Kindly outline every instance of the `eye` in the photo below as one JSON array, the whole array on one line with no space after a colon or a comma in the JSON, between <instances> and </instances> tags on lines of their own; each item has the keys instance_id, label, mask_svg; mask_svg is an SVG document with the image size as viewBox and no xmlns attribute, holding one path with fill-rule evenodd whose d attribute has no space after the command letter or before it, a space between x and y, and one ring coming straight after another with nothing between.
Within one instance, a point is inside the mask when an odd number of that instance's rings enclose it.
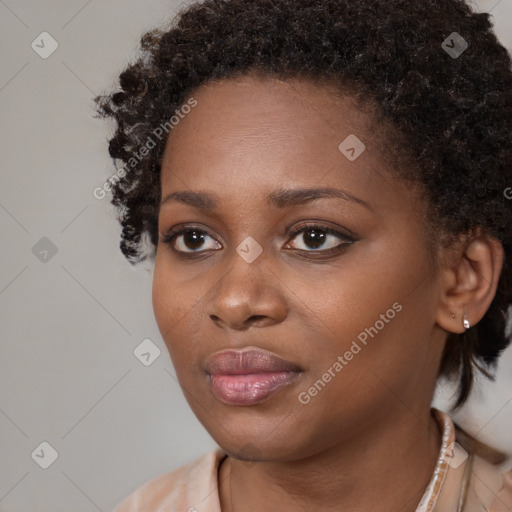
<instances>
[{"instance_id":1,"label":"eye","mask_svg":"<svg viewBox=\"0 0 512 512\"><path fill-rule=\"evenodd\" d=\"M314 224L303 226L291 233L293 239L302 233L302 237L298 238L299 243L299 247L291 247L300 251L311 252L317 252L328 253L340 251L355 241L355 239L343 233L326 226ZM335 242L338 238L338 243Z\"/></svg>"},{"instance_id":2,"label":"eye","mask_svg":"<svg viewBox=\"0 0 512 512\"><path fill-rule=\"evenodd\" d=\"M170 232L162 237L161 242L164 244L170 244L175 252L186 253L193 253L204 252L208 250L214 250L221 247L219 243L214 240L207 232L197 227L183 226L175 228ZM209 239L213 240L214 243L209 247L204 243ZM201 251L197 250L199 249L204 249Z\"/></svg>"},{"instance_id":3,"label":"eye","mask_svg":"<svg viewBox=\"0 0 512 512\"><path fill-rule=\"evenodd\" d=\"M353 237L329 227L316 224L302 226L291 233L291 240L298 238L299 247L290 247L294 250L310 253L317 252L324 255L339 252L356 240ZM167 234L162 236L161 243L171 245L174 251L183 255L191 256L195 254L203 254L223 247L204 230L196 226L179 226L174 228ZM286 247L290 248L289 241ZM212 240L211 241L208 247L208 240ZM302 234L301 238L297 237Z\"/></svg>"}]
</instances>

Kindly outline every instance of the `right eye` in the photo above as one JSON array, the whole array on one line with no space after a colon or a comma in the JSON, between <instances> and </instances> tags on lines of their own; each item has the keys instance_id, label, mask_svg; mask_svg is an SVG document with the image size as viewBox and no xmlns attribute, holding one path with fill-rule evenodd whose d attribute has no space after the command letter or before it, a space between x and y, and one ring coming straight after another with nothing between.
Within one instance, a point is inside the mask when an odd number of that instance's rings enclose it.
<instances>
[{"instance_id":1,"label":"right eye","mask_svg":"<svg viewBox=\"0 0 512 512\"><path fill-rule=\"evenodd\" d=\"M205 231L196 227L184 226L173 229L165 235L162 236L161 243L170 245L173 251L185 254L192 254L211 250L215 250L221 246ZM200 251L198 249L202 248L209 237L218 247L208 247Z\"/></svg>"}]
</instances>

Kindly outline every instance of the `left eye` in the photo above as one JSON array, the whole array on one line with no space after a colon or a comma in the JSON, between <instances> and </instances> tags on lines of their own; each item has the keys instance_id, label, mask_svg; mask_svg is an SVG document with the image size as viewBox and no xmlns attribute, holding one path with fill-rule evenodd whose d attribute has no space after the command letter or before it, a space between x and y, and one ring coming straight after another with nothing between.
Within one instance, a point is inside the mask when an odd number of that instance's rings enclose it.
<instances>
[{"instance_id":1,"label":"left eye","mask_svg":"<svg viewBox=\"0 0 512 512\"><path fill-rule=\"evenodd\" d=\"M201 252L196 249L204 249L203 245L206 238L212 238L204 231L199 229L189 228L182 228L162 237L162 243L167 244L171 244L176 251L188 253ZM213 249L221 247L219 243L214 241L217 247L206 247L206 249Z\"/></svg>"},{"instance_id":2,"label":"left eye","mask_svg":"<svg viewBox=\"0 0 512 512\"><path fill-rule=\"evenodd\" d=\"M320 247L323 250L336 249L352 243L354 240L348 236L333 229L327 227L317 226L306 226L299 230L294 232L292 240L296 238L300 233L302 236L299 240L304 247L294 247L295 249L310 252L314 252L319 250ZM323 245L330 239L330 242L327 247ZM336 244L336 238L342 242ZM312 251L307 249L314 249Z\"/></svg>"}]
</instances>

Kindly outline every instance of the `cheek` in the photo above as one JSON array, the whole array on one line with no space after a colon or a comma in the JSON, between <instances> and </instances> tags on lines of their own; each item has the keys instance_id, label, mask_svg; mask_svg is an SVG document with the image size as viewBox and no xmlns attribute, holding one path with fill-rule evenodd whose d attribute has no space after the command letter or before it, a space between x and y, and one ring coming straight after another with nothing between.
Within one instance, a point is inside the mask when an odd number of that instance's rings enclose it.
<instances>
[{"instance_id":1,"label":"cheek","mask_svg":"<svg viewBox=\"0 0 512 512\"><path fill-rule=\"evenodd\" d=\"M187 316L192 309L190 302L187 298L187 287L177 280L176 272L171 270L169 264L157 256L155 263L155 267L152 286L152 303L155 317L160 333L170 352L172 357L174 348L169 340L180 340L180 331L187 322Z\"/></svg>"},{"instance_id":2,"label":"cheek","mask_svg":"<svg viewBox=\"0 0 512 512\"><path fill-rule=\"evenodd\" d=\"M182 272L178 270L165 260L165 254L160 258L156 257L152 288L152 302L155 318L162 338L166 345L173 364L177 373L189 373L200 351L200 339L201 327L204 323L204 305L201 300L205 292L204 287L200 285L200 281L191 280Z\"/></svg>"},{"instance_id":3,"label":"cheek","mask_svg":"<svg viewBox=\"0 0 512 512\"><path fill-rule=\"evenodd\" d=\"M176 316L176 311L177 301L174 300L175 294L172 293L173 287L173 283L168 272L165 272L164 266L159 262L157 257L153 278L152 291L152 303L155 317L162 336L171 327Z\"/></svg>"},{"instance_id":4,"label":"cheek","mask_svg":"<svg viewBox=\"0 0 512 512\"><path fill-rule=\"evenodd\" d=\"M341 394L359 395L364 394L364 380L372 387L372 382L380 379L388 382L393 389L409 379L419 361L427 362L428 358L430 325L428 311L432 308L428 298L434 296L428 267L419 259L411 258L409 265L396 254L389 254L387 258L373 258L369 253L357 259L357 265L351 261L331 274L332 279L295 279L294 291L297 297L298 321L306 330L311 341L305 360L312 372L306 384L311 385L330 369L336 376L328 386ZM360 381L357 386L352 385L356 380Z\"/></svg>"},{"instance_id":5,"label":"cheek","mask_svg":"<svg viewBox=\"0 0 512 512\"><path fill-rule=\"evenodd\" d=\"M295 324L295 334L305 333L308 337L312 336L311 343L322 350L311 354L315 356L312 360L325 360L325 356L341 355L350 348L352 341L359 339L362 345L375 334L385 335L391 325L399 320L400 303L393 306L403 295L401 283L394 278L390 271L383 268L382 262L372 261L367 263L360 257L350 259L328 269L321 269L314 272L290 272L283 268L279 273L281 278L293 292L289 297L291 304L290 310L296 319L290 318L290 325ZM301 330L301 324L306 330Z\"/></svg>"}]
</instances>

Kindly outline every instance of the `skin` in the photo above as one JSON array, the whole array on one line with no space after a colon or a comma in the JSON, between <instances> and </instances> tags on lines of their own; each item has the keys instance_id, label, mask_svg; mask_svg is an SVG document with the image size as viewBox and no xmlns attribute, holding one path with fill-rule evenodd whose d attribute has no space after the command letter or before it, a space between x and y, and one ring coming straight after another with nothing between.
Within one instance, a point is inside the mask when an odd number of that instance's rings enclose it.
<instances>
[{"instance_id":1,"label":"skin","mask_svg":"<svg viewBox=\"0 0 512 512\"><path fill-rule=\"evenodd\" d=\"M202 250L202 256L186 260L169 244L158 244L153 281L153 304L156 320L190 407L219 446L229 455L219 469L219 490L222 512L274 510L414 511L432 475L441 444L440 431L429 409L447 332L462 332L463 307L474 325L484 314L493 298L503 259L501 244L478 232L445 250L433 245L423 222L426 207L418 190L394 178L388 171L372 134L377 129L349 97L339 97L328 87L301 80L280 81L252 74L201 86L193 95L198 103L170 134L162 163L162 199L177 191L207 191L222 199L216 210L202 210L175 200L163 203L158 217L161 239L172 227L184 224L205 231L203 245L186 245L184 236L177 236L174 247L189 254ZM221 403L211 394L202 364L216 351L251 346L266 349L304 369L294 383L281 389L265 401L251 406L232 406ZM403 307L307 405L297 400L347 351L363 330L374 325L397 302ZM337 198L323 198L289 208L269 207L264 198L279 188L330 187L345 190L370 206ZM343 233L355 233L354 241L337 254L326 255L326 250L347 241L331 234L317 249L305 232L287 236L287 228L301 227L303 222L334 228ZM349 134L356 134L367 148L355 161L349 161L337 147ZM264 250L251 264L234 250L250 235Z\"/></svg>"}]
</instances>

